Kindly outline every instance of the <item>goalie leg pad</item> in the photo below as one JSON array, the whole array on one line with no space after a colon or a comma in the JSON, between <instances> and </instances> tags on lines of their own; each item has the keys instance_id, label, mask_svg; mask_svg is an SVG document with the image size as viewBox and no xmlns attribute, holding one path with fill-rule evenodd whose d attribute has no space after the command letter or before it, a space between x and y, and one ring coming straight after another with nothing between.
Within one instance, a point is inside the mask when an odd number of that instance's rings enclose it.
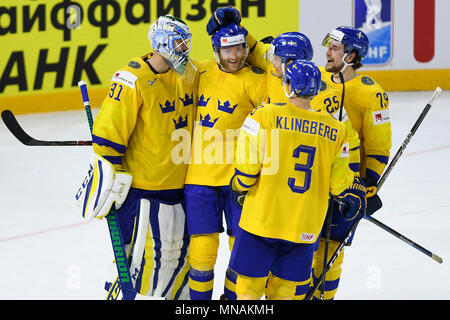
<instances>
[{"instance_id":1,"label":"goalie leg pad","mask_svg":"<svg viewBox=\"0 0 450 320\"><path fill-rule=\"evenodd\" d=\"M140 293L148 296L163 297L167 299L189 299L189 293L187 284L189 267L188 254L189 238L187 233L187 229L184 209L181 203L169 205L154 199L148 199L150 203L149 210L149 228L146 238L142 273L136 282L136 288Z\"/></svg>"}]
</instances>

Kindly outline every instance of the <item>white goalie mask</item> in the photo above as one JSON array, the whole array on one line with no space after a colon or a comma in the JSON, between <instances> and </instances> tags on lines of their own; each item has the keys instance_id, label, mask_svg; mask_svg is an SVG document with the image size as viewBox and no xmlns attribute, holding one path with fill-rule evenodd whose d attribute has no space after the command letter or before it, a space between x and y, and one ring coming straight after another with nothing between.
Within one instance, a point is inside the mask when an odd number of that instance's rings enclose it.
<instances>
[{"instance_id":1,"label":"white goalie mask","mask_svg":"<svg viewBox=\"0 0 450 320\"><path fill-rule=\"evenodd\" d=\"M185 71L191 49L191 41L192 35L188 27L181 19L168 15L158 18L150 27L148 34L148 38L151 43L153 50L162 56L166 62L173 70L182 75Z\"/></svg>"}]
</instances>

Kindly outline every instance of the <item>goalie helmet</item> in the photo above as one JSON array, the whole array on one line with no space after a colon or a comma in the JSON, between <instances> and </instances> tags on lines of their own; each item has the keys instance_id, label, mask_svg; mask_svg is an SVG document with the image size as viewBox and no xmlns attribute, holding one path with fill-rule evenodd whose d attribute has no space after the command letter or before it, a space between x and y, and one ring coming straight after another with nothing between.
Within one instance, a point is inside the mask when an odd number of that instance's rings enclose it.
<instances>
[{"instance_id":1,"label":"goalie helmet","mask_svg":"<svg viewBox=\"0 0 450 320\"><path fill-rule=\"evenodd\" d=\"M175 71L180 74L184 73L191 49L191 41L192 35L188 27L184 21L174 16L166 15L158 18L150 27L148 34L148 39L150 40L153 50L162 56L170 67Z\"/></svg>"},{"instance_id":2,"label":"goalie helmet","mask_svg":"<svg viewBox=\"0 0 450 320\"><path fill-rule=\"evenodd\" d=\"M328 47L331 40L335 40L344 44L344 52L349 55L352 52L356 52L362 60L367 55L369 46L369 41L367 35L362 31L352 27L346 26L341 26L336 28L326 35L323 40L322 43L323 46Z\"/></svg>"},{"instance_id":3,"label":"goalie helmet","mask_svg":"<svg viewBox=\"0 0 450 320\"><path fill-rule=\"evenodd\" d=\"M310 61L313 56L313 49L309 38L305 35L299 32L287 32L279 35L272 41L271 46L269 53L269 60L272 60L274 54L281 57L282 63L286 64L290 59L294 60L301 59Z\"/></svg>"},{"instance_id":4,"label":"goalie helmet","mask_svg":"<svg viewBox=\"0 0 450 320\"><path fill-rule=\"evenodd\" d=\"M283 85L284 85L285 93L288 98L290 98L295 95L298 96L315 96L319 92L321 85L321 74L319 69L315 63L310 61L304 60L296 60L290 64L286 68L286 74ZM286 87L289 83L291 87L291 92L289 93L287 92Z\"/></svg>"}]
</instances>

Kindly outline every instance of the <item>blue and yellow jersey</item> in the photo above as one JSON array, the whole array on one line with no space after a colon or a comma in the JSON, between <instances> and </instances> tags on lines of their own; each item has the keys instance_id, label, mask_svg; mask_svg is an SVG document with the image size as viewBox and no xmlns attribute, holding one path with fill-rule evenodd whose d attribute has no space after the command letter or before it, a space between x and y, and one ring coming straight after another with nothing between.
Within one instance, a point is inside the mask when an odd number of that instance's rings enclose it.
<instances>
[{"instance_id":1,"label":"blue and yellow jersey","mask_svg":"<svg viewBox=\"0 0 450 320\"><path fill-rule=\"evenodd\" d=\"M322 79L322 85L318 95L313 98L311 102L311 107L315 110L322 110L326 111L336 119L344 123L347 128L349 147L349 165L352 171L354 171L356 176L360 176L360 139L358 133L354 128L349 118L348 118L345 106L341 106L341 99L342 101L341 92L333 86L328 86L326 82ZM319 68L323 78L324 72L323 68Z\"/></svg>"},{"instance_id":2,"label":"blue and yellow jersey","mask_svg":"<svg viewBox=\"0 0 450 320\"><path fill-rule=\"evenodd\" d=\"M316 110L324 110L329 112L336 119L341 121L346 125L348 132L348 140L350 149L349 164L352 170L359 175L360 169L360 140L357 132L353 127L344 110L343 111L343 117L339 118L339 109L341 97L341 92L333 86L329 86L322 79L322 86L317 96L312 99L311 103L311 107ZM250 53L248 59L249 63L265 70L267 77L267 89L266 102L271 103L287 103L288 99L285 94L282 81L277 75L275 70L268 57L268 52L270 48L270 44L265 44L258 41L249 33L247 37L250 48ZM323 77L324 72L323 68L320 68Z\"/></svg>"},{"instance_id":3,"label":"blue and yellow jersey","mask_svg":"<svg viewBox=\"0 0 450 320\"><path fill-rule=\"evenodd\" d=\"M187 170L188 162L173 158L181 155L172 155L173 148L181 142L171 136L179 130L184 130L188 132L189 140L186 144L190 145L190 133L192 132L196 108L198 76L192 82L186 82L171 70L163 74L156 74L146 62L151 53L141 58L133 58L128 65L115 73L111 80L109 91L94 122L93 135L93 147L95 152L111 162L117 167L127 171L133 175L132 187L148 190L178 189L183 187Z\"/></svg>"},{"instance_id":4,"label":"blue and yellow jersey","mask_svg":"<svg viewBox=\"0 0 450 320\"><path fill-rule=\"evenodd\" d=\"M214 186L228 185L234 171L233 164L236 145L240 127L248 114L263 101L266 88L264 71L255 67L247 66L235 73L228 73L220 70L215 60L199 62L199 76L197 111L192 145L191 158L186 179L186 184L192 184Z\"/></svg>"},{"instance_id":5,"label":"blue and yellow jersey","mask_svg":"<svg viewBox=\"0 0 450 320\"><path fill-rule=\"evenodd\" d=\"M345 94L344 103L345 109L353 127L359 135L361 147L360 153L361 159L361 176L365 178L370 178L376 181L379 179L390 157L390 150L392 145L391 138L391 127L389 113L389 102L388 97L383 88L371 78L367 76L359 76L349 81L345 82ZM334 87L342 94L342 84L333 82L331 78L332 74L327 72L322 68L322 79L328 87Z\"/></svg>"},{"instance_id":6,"label":"blue and yellow jersey","mask_svg":"<svg viewBox=\"0 0 450 320\"><path fill-rule=\"evenodd\" d=\"M239 226L249 232L263 237L274 238L300 243L312 243L316 241L322 228L328 206L329 193L338 195L352 184L355 175L348 166L348 153L347 130L344 124L334 119L325 111L305 110L289 104L267 104L258 108L247 117L241 129L236 153L235 174L232 181L233 189L247 191Z\"/></svg>"}]
</instances>

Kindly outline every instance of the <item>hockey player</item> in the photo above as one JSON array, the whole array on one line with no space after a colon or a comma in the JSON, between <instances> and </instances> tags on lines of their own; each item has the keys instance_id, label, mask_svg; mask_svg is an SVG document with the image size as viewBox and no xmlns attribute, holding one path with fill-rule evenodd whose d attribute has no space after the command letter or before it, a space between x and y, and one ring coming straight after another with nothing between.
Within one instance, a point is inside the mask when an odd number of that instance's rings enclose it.
<instances>
[{"instance_id":1,"label":"hockey player","mask_svg":"<svg viewBox=\"0 0 450 320\"><path fill-rule=\"evenodd\" d=\"M233 23L218 29L211 37L212 45L216 60L203 61L199 63L198 107L194 132L191 159L187 174L185 192L189 234L191 235L190 250L190 260L191 266L189 274L190 297L194 300L211 300L214 283L214 270L219 244L219 233L224 231L222 220L224 216L226 222L230 251L233 244L235 229L241 213L241 207L232 201L229 182L234 172L233 161L237 138L240 128L246 116L265 99L266 84L264 71L247 65L246 60L248 52L247 31ZM227 269L225 283L225 298L231 300L235 299L235 274Z\"/></svg>"},{"instance_id":2,"label":"hockey player","mask_svg":"<svg viewBox=\"0 0 450 320\"><path fill-rule=\"evenodd\" d=\"M323 44L327 49L326 53L327 61L322 79L328 87L333 87L339 90L342 97L341 105L344 105L353 128L358 132L361 144L360 155L360 175L364 180L367 187L367 214L372 214L382 206L381 200L376 193L376 184L389 160L391 144L391 128L389 116L389 101L387 95L381 86L368 76L361 76L356 72L362 65L361 60L367 55L369 44L367 36L361 31L352 27L340 26L325 36ZM343 249L326 276L324 291L324 299L333 299L337 290L341 274L344 255ZM331 224L331 238L330 247L331 253L343 241L352 224L342 220L339 214L333 212ZM315 274L316 278L322 274L323 254L323 242L317 252ZM315 298L319 298L319 292L315 293ZM353 238L353 234L348 244L349 246Z\"/></svg>"},{"instance_id":3,"label":"hockey player","mask_svg":"<svg viewBox=\"0 0 450 320\"><path fill-rule=\"evenodd\" d=\"M346 205L342 213L346 220L353 220L365 212L365 187L349 168L348 161L347 129L344 124L334 119L325 111L314 111L310 105L311 98L317 94L321 85L320 71L314 63L303 60L297 60L286 67L284 82L289 103L266 104L258 108L249 115L242 126L238 142L235 171L231 184L233 189L238 192L246 192L241 219L230 261L230 267L238 273L236 292L238 299L259 299L265 293L268 299L292 299L297 289L297 295L304 296L309 288L314 248L322 227L327 210L329 194L339 196ZM279 153L279 170L275 172L266 172L268 151Z\"/></svg>"},{"instance_id":4,"label":"hockey player","mask_svg":"<svg viewBox=\"0 0 450 320\"><path fill-rule=\"evenodd\" d=\"M191 33L187 25L181 19L166 15L159 17L150 27L148 35L153 51L143 56L131 59L128 64L113 75L108 93L95 120L93 130L94 166L94 176L100 179L91 179L81 199L84 218L101 217L107 215L115 200L114 196L118 194L126 198L121 206L116 202L117 213L124 242L129 249L128 254L133 262L130 268L133 284L139 294L168 299L189 299L187 280L189 266L188 259L188 247L189 241L184 206L184 186L188 163L175 164L171 156L173 147L179 142L171 138L178 129L192 132L196 108L198 77L189 58ZM123 190L110 190L109 185L115 185L117 181L107 181L103 172L112 172L110 179L119 178L123 170L129 178L128 184L122 183ZM108 298L113 300L116 286L109 284L106 288L108 292ZM127 195L126 190L132 177L132 183Z\"/></svg>"}]
</instances>

